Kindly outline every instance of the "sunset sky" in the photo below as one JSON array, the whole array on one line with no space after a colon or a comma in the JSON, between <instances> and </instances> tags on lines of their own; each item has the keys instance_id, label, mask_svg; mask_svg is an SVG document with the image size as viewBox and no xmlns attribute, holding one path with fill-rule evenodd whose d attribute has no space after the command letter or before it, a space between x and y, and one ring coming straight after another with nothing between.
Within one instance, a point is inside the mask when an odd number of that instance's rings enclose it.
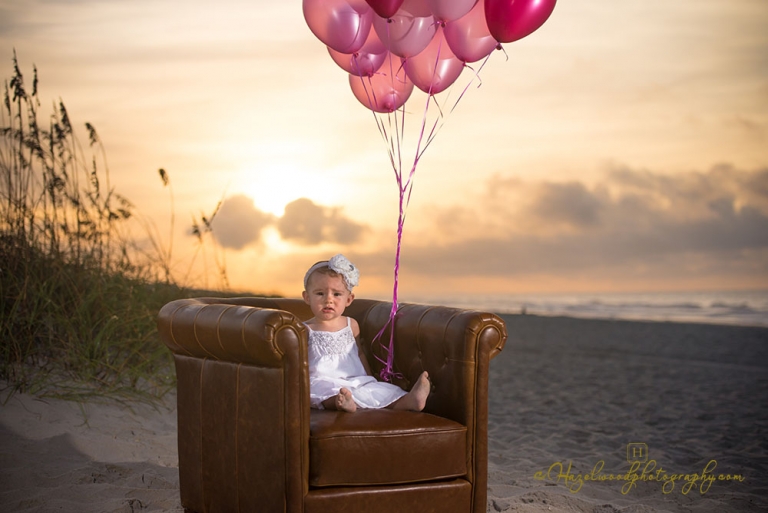
<instances>
[{"instance_id":1,"label":"sunset sky","mask_svg":"<svg viewBox=\"0 0 768 513\"><path fill-rule=\"evenodd\" d=\"M537 32L494 53L453 111L418 165L403 240L400 295L573 292L768 289L768 4L763 0L560 0L549 20ZM173 188L176 224L173 259L175 278L204 284L200 253L191 275L186 277L197 242L188 234L193 216L208 214L225 198L214 224L232 289L299 295L306 268L341 251L362 269L358 296L385 297L392 288L398 191L386 149L371 112L352 96L347 77L305 24L300 0L0 0L0 55L4 79L11 77L13 48L29 84L36 65L43 108L62 98L75 125L94 124L105 145L113 184L169 242L171 205L157 168L167 169ZM417 90L406 105L405 156L411 160L426 96ZM466 70L444 104L451 106L474 74ZM219 283L209 268L208 286Z\"/></svg>"}]
</instances>

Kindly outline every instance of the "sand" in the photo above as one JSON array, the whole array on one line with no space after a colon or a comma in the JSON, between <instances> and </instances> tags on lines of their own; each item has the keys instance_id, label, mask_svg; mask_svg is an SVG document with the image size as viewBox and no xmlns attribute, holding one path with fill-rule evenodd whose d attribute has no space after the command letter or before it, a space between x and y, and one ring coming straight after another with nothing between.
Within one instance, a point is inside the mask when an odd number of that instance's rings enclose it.
<instances>
[{"instance_id":1,"label":"sand","mask_svg":"<svg viewBox=\"0 0 768 513\"><path fill-rule=\"evenodd\" d=\"M505 351L491 363L489 438L489 511L640 512L684 512L768 511L768 329L672 323L584 320L530 316L505 316L510 335ZM178 497L175 396L169 395L161 407L104 401L82 405L15 393L0 410L0 511L74 511L81 512L182 511ZM701 474L706 469L706 477L686 486L686 481L649 481L648 477ZM628 443L637 461L634 484L627 490ZM719 474L733 476L730 481L716 479ZM601 480L583 480L591 474Z\"/></svg>"},{"instance_id":2,"label":"sand","mask_svg":"<svg viewBox=\"0 0 768 513\"><path fill-rule=\"evenodd\" d=\"M0 511L46 512L51 511L82 512L181 511L178 493L178 468L175 397L167 397L165 407L153 408L144 404L131 404L129 408L115 401L93 402L84 405L55 399L40 399L24 394L14 394L0 410Z\"/></svg>"},{"instance_id":3,"label":"sand","mask_svg":"<svg viewBox=\"0 0 768 513\"><path fill-rule=\"evenodd\" d=\"M504 352L491 365L489 437L489 511L682 512L768 511L768 329L652 322L602 321L526 316L505 316L510 336ZM648 461L640 464L637 474L657 463L651 475L700 474L712 460L716 462L712 474L742 474L744 481L716 481L707 488L697 481L684 493L685 482L666 483L640 480L622 494L626 481L585 481L579 490L578 474L588 474L603 461L603 476L625 474L632 466L627 460L627 444L636 449L647 449ZM536 472L547 473L551 465L561 463L565 468L560 479L557 464L551 478L535 479ZM564 477L570 463L573 480Z\"/></svg>"}]
</instances>

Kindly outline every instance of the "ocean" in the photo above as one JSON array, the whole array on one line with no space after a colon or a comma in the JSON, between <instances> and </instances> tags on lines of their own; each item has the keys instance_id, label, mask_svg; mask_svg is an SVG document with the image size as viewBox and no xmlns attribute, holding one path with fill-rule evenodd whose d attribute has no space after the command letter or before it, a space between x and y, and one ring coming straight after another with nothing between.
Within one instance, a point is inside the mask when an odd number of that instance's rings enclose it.
<instances>
[{"instance_id":1,"label":"ocean","mask_svg":"<svg viewBox=\"0 0 768 513\"><path fill-rule=\"evenodd\" d=\"M720 291L716 292L613 293L543 294L502 294L463 296L441 296L402 298L401 302L408 303L436 304L489 311L494 313L517 314L523 313L548 316L563 316L590 318L690 322L758 326L768 326L768 291Z\"/></svg>"}]
</instances>

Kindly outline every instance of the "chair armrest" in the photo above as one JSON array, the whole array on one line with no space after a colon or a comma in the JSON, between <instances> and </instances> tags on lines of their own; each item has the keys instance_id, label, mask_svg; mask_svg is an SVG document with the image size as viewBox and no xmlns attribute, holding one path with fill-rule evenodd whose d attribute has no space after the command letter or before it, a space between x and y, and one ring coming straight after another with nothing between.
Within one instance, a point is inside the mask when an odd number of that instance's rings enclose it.
<instances>
[{"instance_id":1,"label":"chair armrest","mask_svg":"<svg viewBox=\"0 0 768 513\"><path fill-rule=\"evenodd\" d=\"M293 331L296 337L306 337L306 327L292 314L286 311L244 305L218 298L179 299L167 304L160 310L158 317L158 327L161 339L174 354L267 367L281 367L288 347L280 347L280 332L284 330Z\"/></svg>"},{"instance_id":2,"label":"chair armrest","mask_svg":"<svg viewBox=\"0 0 768 513\"><path fill-rule=\"evenodd\" d=\"M395 382L408 391L423 370L428 371L432 382L432 392L428 400L426 411L442 416L466 425L471 422L478 395L487 401L487 370L490 359L494 357L503 349L507 336L506 326L502 320L494 314L445 307L406 304L401 306L395 320L395 371L404 375L404 379ZM381 342L388 346L390 334L390 327L385 331L381 341L370 343L388 319L391 304L368 300L355 300L347 310L348 314L356 318L361 326L361 335L365 342L364 347L374 372L378 373L384 365L378 359L386 360L386 352Z\"/></svg>"},{"instance_id":3,"label":"chair armrest","mask_svg":"<svg viewBox=\"0 0 768 513\"><path fill-rule=\"evenodd\" d=\"M309 395L307 355L307 329L293 313L269 308L272 304L268 302L204 298L179 300L164 305L157 318L161 338L174 354L178 386L177 403L181 504L190 511L208 511L211 503L229 510L302 511L301 498L306 494L309 468Z\"/></svg>"}]
</instances>

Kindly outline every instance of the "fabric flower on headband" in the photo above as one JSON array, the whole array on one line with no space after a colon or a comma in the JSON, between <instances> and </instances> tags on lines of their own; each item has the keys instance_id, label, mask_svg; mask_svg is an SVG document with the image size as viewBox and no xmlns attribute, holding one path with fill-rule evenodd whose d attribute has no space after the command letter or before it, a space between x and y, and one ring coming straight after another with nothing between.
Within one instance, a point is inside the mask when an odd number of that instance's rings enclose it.
<instances>
[{"instance_id":1,"label":"fabric flower on headband","mask_svg":"<svg viewBox=\"0 0 768 513\"><path fill-rule=\"evenodd\" d=\"M327 267L342 276L344 282L350 293L354 287L358 285L359 281L359 270L345 257L341 254L337 254L328 261L322 261L315 264L309 269L305 275L304 282L305 289L307 288L309 278L313 272L323 267Z\"/></svg>"},{"instance_id":2,"label":"fabric flower on headband","mask_svg":"<svg viewBox=\"0 0 768 513\"><path fill-rule=\"evenodd\" d=\"M347 288L351 291L359 282L359 270L345 257L341 254L337 254L328 261L328 267L342 276Z\"/></svg>"}]
</instances>

